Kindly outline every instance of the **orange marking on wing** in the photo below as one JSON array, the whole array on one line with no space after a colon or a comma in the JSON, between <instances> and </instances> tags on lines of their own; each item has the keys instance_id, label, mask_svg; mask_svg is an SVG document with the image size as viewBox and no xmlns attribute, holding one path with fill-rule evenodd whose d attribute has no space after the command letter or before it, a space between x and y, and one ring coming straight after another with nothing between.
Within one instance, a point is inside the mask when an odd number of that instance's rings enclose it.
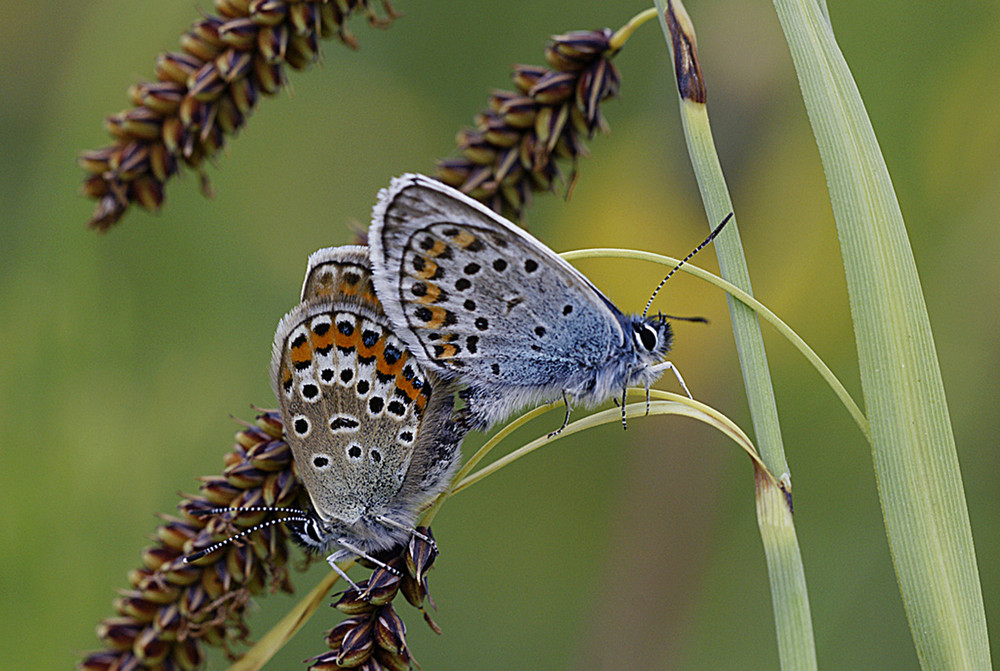
<instances>
[{"instance_id":1,"label":"orange marking on wing","mask_svg":"<svg viewBox=\"0 0 1000 671\"><path fill-rule=\"evenodd\" d=\"M399 390L403 391L410 401L416 404L418 410L423 410L427 401L426 395L422 394L422 390L426 387L426 383L419 388L414 387L413 380L407 380L403 375L401 369L395 378L396 386Z\"/></svg>"},{"instance_id":2,"label":"orange marking on wing","mask_svg":"<svg viewBox=\"0 0 1000 671\"><path fill-rule=\"evenodd\" d=\"M338 294L349 296L358 296L363 294L368 283L363 281L365 276L356 268L351 268L345 270L339 278L339 281L336 286L336 290Z\"/></svg>"},{"instance_id":3,"label":"orange marking on wing","mask_svg":"<svg viewBox=\"0 0 1000 671\"><path fill-rule=\"evenodd\" d=\"M308 339L304 339L299 345L293 345L290 350L290 359L293 366L299 368L298 364L303 363L311 363L313 356L313 351Z\"/></svg>"},{"instance_id":4,"label":"orange marking on wing","mask_svg":"<svg viewBox=\"0 0 1000 671\"><path fill-rule=\"evenodd\" d=\"M448 310L440 306L431 306L429 309L432 314L431 319L425 322L416 324L415 325L423 328L438 329L445 325L447 316L450 312Z\"/></svg>"},{"instance_id":5,"label":"orange marking on wing","mask_svg":"<svg viewBox=\"0 0 1000 671\"><path fill-rule=\"evenodd\" d=\"M335 342L334 334L336 332L334 324L330 324L328 329L324 334L320 335L314 331L310 331L310 339L314 350L320 350L332 346Z\"/></svg>"},{"instance_id":6,"label":"orange marking on wing","mask_svg":"<svg viewBox=\"0 0 1000 671\"><path fill-rule=\"evenodd\" d=\"M413 276L422 279L429 279L435 276L438 270L438 265L433 261L426 257L423 257L425 260L422 270L413 269Z\"/></svg>"},{"instance_id":7,"label":"orange marking on wing","mask_svg":"<svg viewBox=\"0 0 1000 671\"><path fill-rule=\"evenodd\" d=\"M426 292L423 296L416 297L414 301L424 304L432 304L437 302L441 295L441 290L439 286L430 282L425 282Z\"/></svg>"},{"instance_id":8,"label":"orange marking on wing","mask_svg":"<svg viewBox=\"0 0 1000 671\"><path fill-rule=\"evenodd\" d=\"M333 273L328 269L324 272L315 274L312 282L313 286L313 293L319 297L325 297L330 296L333 292L332 288L333 278Z\"/></svg>"},{"instance_id":9,"label":"orange marking on wing","mask_svg":"<svg viewBox=\"0 0 1000 671\"><path fill-rule=\"evenodd\" d=\"M425 251L428 257L434 258L438 257L445 252L448 248L447 243L442 240L436 240L434 244L430 249Z\"/></svg>"},{"instance_id":10,"label":"orange marking on wing","mask_svg":"<svg viewBox=\"0 0 1000 671\"><path fill-rule=\"evenodd\" d=\"M425 385L421 387L416 398L415 397L414 402L419 411L423 411L426 406L429 398L429 394L427 392L427 386L425 381Z\"/></svg>"},{"instance_id":11,"label":"orange marking on wing","mask_svg":"<svg viewBox=\"0 0 1000 671\"><path fill-rule=\"evenodd\" d=\"M354 349L360 341L360 324L354 323L354 329L350 335L345 335L341 333L335 322L332 329L336 346L345 349Z\"/></svg>"},{"instance_id":12,"label":"orange marking on wing","mask_svg":"<svg viewBox=\"0 0 1000 671\"><path fill-rule=\"evenodd\" d=\"M360 337L362 329L359 324L359 328L355 331L359 336L356 344L358 356L365 358L375 356L377 360L384 358L384 347L385 343L384 338L380 337L377 339L372 347L366 347L362 338Z\"/></svg>"},{"instance_id":13,"label":"orange marking on wing","mask_svg":"<svg viewBox=\"0 0 1000 671\"><path fill-rule=\"evenodd\" d=\"M454 243L464 249L466 248L477 240L476 236L467 230L465 229L460 229L459 233L451 238Z\"/></svg>"},{"instance_id":14,"label":"orange marking on wing","mask_svg":"<svg viewBox=\"0 0 1000 671\"><path fill-rule=\"evenodd\" d=\"M364 283L363 289L360 294L361 298L377 307L381 312L381 304L378 298L371 278L369 278L367 282Z\"/></svg>"},{"instance_id":15,"label":"orange marking on wing","mask_svg":"<svg viewBox=\"0 0 1000 671\"><path fill-rule=\"evenodd\" d=\"M438 346L442 349L439 354L435 352L435 359L446 359L453 358L458 352L458 347L453 344L448 343Z\"/></svg>"},{"instance_id":16,"label":"orange marking on wing","mask_svg":"<svg viewBox=\"0 0 1000 671\"><path fill-rule=\"evenodd\" d=\"M396 361L394 364L389 364L384 355L384 346L376 360L376 367L377 371L385 375L393 375L398 377L407 359L408 353L404 352Z\"/></svg>"},{"instance_id":17,"label":"orange marking on wing","mask_svg":"<svg viewBox=\"0 0 1000 671\"><path fill-rule=\"evenodd\" d=\"M411 401L415 400L415 399L418 394L418 390L414 389L412 385L412 381L408 380L407 381L401 373L397 375L395 383L397 388L404 392Z\"/></svg>"}]
</instances>

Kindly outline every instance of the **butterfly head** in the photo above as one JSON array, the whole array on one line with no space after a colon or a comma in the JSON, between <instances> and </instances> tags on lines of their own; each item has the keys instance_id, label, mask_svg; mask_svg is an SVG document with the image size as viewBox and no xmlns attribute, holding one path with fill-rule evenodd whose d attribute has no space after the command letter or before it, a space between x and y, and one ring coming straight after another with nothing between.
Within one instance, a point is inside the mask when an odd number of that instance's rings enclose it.
<instances>
[{"instance_id":1,"label":"butterfly head","mask_svg":"<svg viewBox=\"0 0 1000 671\"><path fill-rule=\"evenodd\" d=\"M633 348L639 361L647 365L656 365L664 360L672 345L673 335L672 329L666 318L662 314L651 317L634 316L629 320L630 334Z\"/></svg>"}]
</instances>

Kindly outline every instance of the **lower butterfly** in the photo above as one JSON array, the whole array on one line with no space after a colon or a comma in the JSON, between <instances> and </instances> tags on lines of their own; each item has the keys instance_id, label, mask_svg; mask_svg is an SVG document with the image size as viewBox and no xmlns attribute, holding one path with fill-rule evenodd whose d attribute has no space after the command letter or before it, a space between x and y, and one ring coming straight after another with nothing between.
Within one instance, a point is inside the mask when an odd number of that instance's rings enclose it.
<instances>
[{"instance_id":1,"label":"lower butterfly","mask_svg":"<svg viewBox=\"0 0 1000 671\"><path fill-rule=\"evenodd\" d=\"M369 233L375 289L401 340L430 372L468 386L463 393L475 425L486 428L526 405L564 399L567 405L565 428L571 404L592 406L621 395L623 403L626 386L649 387L667 370L672 370L686 393L688 389L667 356L674 333L665 317L623 313L581 273L524 230L459 191L423 175L407 174L393 180L379 195Z\"/></svg>"},{"instance_id":2,"label":"lower butterfly","mask_svg":"<svg viewBox=\"0 0 1000 671\"><path fill-rule=\"evenodd\" d=\"M299 477L309 496L313 508L284 518L296 539L309 548L327 553L331 567L351 582L335 563L355 555L385 566L371 555L406 544L414 533L417 515L448 483L459 458L464 423L453 420L453 387L425 370L396 335L373 291L367 251L365 247L347 246L319 250L310 257L301 303L279 322L274 341L270 375Z\"/></svg>"}]
</instances>

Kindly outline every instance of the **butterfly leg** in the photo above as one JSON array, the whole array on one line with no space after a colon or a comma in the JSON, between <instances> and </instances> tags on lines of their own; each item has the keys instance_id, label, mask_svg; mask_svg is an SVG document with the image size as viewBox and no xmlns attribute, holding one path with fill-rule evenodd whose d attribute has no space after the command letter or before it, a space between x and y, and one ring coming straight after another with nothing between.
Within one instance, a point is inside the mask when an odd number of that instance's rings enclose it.
<instances>
[{"instance_id":1,"label":"butterfly leg","mask_svg":"<svg viewBox=\"0 0 1000 671\"><path fill-rule=\"evenodd\" d=\"M412 527L391 519L387 517L379 515L375 519L385 525L406 531L411 535L416 537L431 545L435 552L439 551L435 541Z\"/></svg>"},{"instance_id":2,"label":"butterfly leg","mask_svg":"<svg viewBox=\"0 0 1000 671\"><path fill-rule=\"evenodd\" d=\"M669 361L666 361L655 366L651 367L651 371L657 374L661 374L667 370L671 370L674 374L680 385L688 398L693 399L693 396L685 383L679 371L673 363Z\"/></svg>"},{"instance_id":3,"label":"butterfly leg","mask_svg":"<svg viewBox=\"0 0 1000 671\"><path fill-rule=\"evenodd\" d=\"M623 387L621 402L622 418L623 430L627 430L626 413L626 403L627 387ZM617 399L615 399L615 400L617 404Z\"/></svg>"},{"instance_id":4,"label":"butterfly leg","mask_svg":"<svg viewBox=\"0 0 1000 671\"><path fill-rule=\"evenodd\" d=\"M344 570L340 568L336 562L344 558L338 552L332 554L327 557L327 561L333 570L351 586L355 590L360 593L363 590L348 576Z\"/></svg>"},{"instance_id":5,"label":"butterfly leg","mask_svg":"<svg viewBox=\"0 0 1000 671\"><path fill-rule=\"evenodd\" d=\"M371 556L362 550L350 544L346 538L341 538L336 541L338 545L359 557L367 560L374 564L378 567L388 571L395 575L401 575L398 570ZM337 567L334 567L337 572L355 587L357 586ZM334 566L334 561L330 561L337 553L328 557L328 561ZM337 558L342 560L342 557Z\"/></svg>"},{"instance_id":6,"label":"butterfly leg","mask_svg":"<svg viewBox=\"0 0 1000 671\"><path fill-rule=\"evenodd\" d=\"M548 438L552 438L560 433L565 429L569 422L571 411L572 409L566 389L562 393L566 411L563 424L559 429L548 434Z\"/></svg>"}]
</instances>

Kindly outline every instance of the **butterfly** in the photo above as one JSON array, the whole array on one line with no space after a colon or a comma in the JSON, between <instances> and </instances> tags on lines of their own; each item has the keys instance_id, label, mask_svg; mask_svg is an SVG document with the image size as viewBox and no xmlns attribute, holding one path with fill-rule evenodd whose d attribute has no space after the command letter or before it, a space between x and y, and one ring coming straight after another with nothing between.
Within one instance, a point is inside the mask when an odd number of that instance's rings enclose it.
<instances>
[{"instance_id":1,"label":"butterfly","mask_svg":"<svg viewBox=\"0 0 1000 671\"><path fill-rule=\"evenodd\" d=\"M318 551L332 552L327 559L333 568L350 582L335 563L355 555L385 566L371 555L409 542L419 511L447 486L459 457L464 423L452 421L455 390L412 356L383 311L374 290L366 247L346 246L319 250L310 256L300 304L282 318L275 333L270 374L298 475L312 502L312 510L290 528L301 543Z\"/></svg>"},{"instance_id":2,"label":"butterfly","mask_svg":"<svg viewBox=\"0 0 1000 671\"><path fill-rule=\"evenodd\" d=\"M522 407L563 398L568 406L563 427L568 423L571 404L593 406L624 393L627 386L649 387L667 370L673 370L686 393L687 388L673 364L665 359L673 340L672 328L664 316L626 315L577 270L527 232L468 196L442 183L422 175L406 173L380 192L368 233L375 290L400 339L429 372L467 386L462 393L475 428L486 428Z\"/></svg>"}]
</instances>

